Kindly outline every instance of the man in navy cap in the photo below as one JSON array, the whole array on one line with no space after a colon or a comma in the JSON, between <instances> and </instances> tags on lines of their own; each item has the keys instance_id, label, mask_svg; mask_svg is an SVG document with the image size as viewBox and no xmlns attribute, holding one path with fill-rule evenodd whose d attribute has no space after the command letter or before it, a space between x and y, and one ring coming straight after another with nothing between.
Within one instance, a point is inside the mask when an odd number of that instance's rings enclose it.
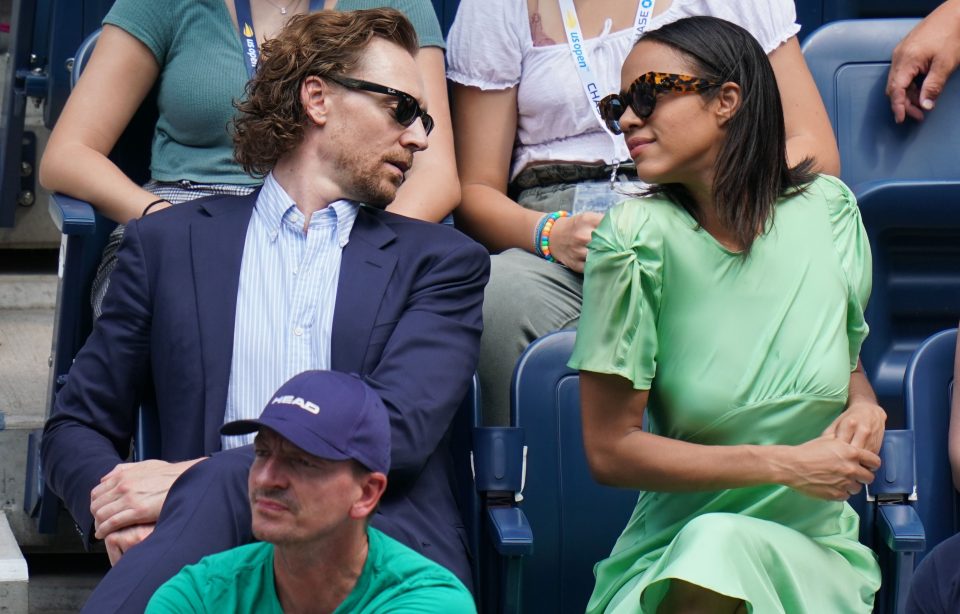
<instances>
[{"instance_id":1,"label":"man in navy cap","mask_svg":"<svg viewBox=\"0 0 960 614\"><path fill-rule=\"evenodd\" d=\"M227 612L333 611L356 612L410 611L425 612L475 612L474 600L460 581L449 571L375 529L368 522L385 490L390 463L391 436L388 413L379 396L356 376L329 371L307 371L292 378L277 391L258 419L229 422L220 429L225 436L258 432L254 443L255 457L248 479L253 534L261 541L207 557L186 568L158 589L148 606L147 613L196 611Z\"/></svg>"}]
</instances>

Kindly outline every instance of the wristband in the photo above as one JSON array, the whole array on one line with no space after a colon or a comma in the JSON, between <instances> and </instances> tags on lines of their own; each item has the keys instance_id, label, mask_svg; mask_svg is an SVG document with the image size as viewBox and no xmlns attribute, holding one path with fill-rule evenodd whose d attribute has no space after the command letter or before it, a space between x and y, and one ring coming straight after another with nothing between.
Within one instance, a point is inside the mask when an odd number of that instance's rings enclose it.
<instances>
[{"instance_id":1,"label":"wristband","mask_svg":"<svg viewBox=\"0 0 960 614\"><path fill-rule=\"evenodd\" d=\"M556 262L556 258L551 254L550 245L550 235L555 224L558 219L569 216L569 212L560 210L549 214L545 223L540 233L538 244L538 250L542 255L543 258L549 262Z\"/></svg>"},{"instance_id":2,"label":"wristband","mask_svg":"<svg viewBox=\"0 0 960 614\"><path fill-rule=\"evenodd\" d=\"M168 200L162 198L154 201L150 203L144 208L142 213L140 217L142 218L145 217L154 206L160 203L166 202L166 203L170 204Z\"/></svg>"}]
</instances>

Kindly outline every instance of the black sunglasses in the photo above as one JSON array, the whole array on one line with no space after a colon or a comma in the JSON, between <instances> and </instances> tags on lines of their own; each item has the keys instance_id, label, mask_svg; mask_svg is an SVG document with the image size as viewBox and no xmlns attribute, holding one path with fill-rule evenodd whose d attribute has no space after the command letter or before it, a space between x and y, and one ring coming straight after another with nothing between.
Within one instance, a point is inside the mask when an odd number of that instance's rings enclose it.
<instances>
[{"instance_id":1,"label":"black sunglasses","mask_svg":"<svg viewBox=\"0 0 960 614\"><path fill-rule=\"evenodd\" d=\"M404 92L385 86L370 82L344 76L322 75L326 78L347 88L389 95L397 99L397 104L393 112L396 121L404 127L409 127L417 118L421 119L426 134L429 135L435 125L432 117L422 109L414 97Z\"/></svg>"},{"instance_id":2,"label":"black sunglasses","mask_svg":"<svg viewBox=\"0 0 960 614\"><path fill-rule=\"evenodd\" d=\"M618 122L629 106L637 118L646 119L651 115L656 105L657 94L663 92L675 92L684 93L695 92L721 85L702 78L672 73L649 72L642 75L631 84L625 93L608 95L599 101L598 105L600 115L609 130L615 134L623 133Z\"/></svg>"}]
</instances>

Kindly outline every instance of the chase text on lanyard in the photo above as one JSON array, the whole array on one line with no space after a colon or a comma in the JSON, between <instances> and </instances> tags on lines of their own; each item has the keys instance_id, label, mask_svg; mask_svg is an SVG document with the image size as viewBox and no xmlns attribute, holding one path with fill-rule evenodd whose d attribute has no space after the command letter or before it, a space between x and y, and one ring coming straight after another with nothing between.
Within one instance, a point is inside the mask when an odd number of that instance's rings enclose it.
<instances>
[{"instance_id":1,"label":"chase text on lanyard","mask_svg":"<svg viewBox=\"0 0 960 614\"><path fill-rule=\"evenodd\" d=\"M259 58L259 50L254 28L250 0L234 0L238 24L241 48L244 59L244 64L247 70L249 78L253 78ZM311 13L322 9L324 5L324 0L310 0L309 9Z\"/></svg>"}]
</instances>

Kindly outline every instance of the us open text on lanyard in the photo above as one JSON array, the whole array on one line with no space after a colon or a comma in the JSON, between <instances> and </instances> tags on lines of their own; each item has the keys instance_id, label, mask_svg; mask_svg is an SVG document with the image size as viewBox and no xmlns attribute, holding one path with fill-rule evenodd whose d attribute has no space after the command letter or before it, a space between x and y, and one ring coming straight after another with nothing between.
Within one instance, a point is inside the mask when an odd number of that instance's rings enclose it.
<instances>
[{"instance_id":1,"label":"us open text on lanyard","mask_svg":"<svg viewBox=\"0 0 960 614\"><path fill-rule=\"evenodd\" d=\"M234 0L239 32L241 49L244 59L244 64L247 70L249 78L253 78L259 58L259 50L254 28L250 0ZM309 7L309 12L315 12L321 10L324 5L324 0L310 0Z\"/></svg>"},{"instance_id":2,"label":"us open text on lanyard","mask_svg":"<svg viewBox=\"0 0 960 614\"><path fill-rule=\"evenodd\" d=\"M613 90L599 80L593 69L586 50L583 33L573 0L559 0L567 41L584 91L596 119L611 140L613 151L612 159L608 161L613 167L611 183L615 180L621 157L618 153L620 141L617 136L608 130L599 113L598 104L602 97ZM656 0L639 0L634 25L633 41L637 40L644 33L649 22L652 18Z\"/></svg>"}]
</instances>

